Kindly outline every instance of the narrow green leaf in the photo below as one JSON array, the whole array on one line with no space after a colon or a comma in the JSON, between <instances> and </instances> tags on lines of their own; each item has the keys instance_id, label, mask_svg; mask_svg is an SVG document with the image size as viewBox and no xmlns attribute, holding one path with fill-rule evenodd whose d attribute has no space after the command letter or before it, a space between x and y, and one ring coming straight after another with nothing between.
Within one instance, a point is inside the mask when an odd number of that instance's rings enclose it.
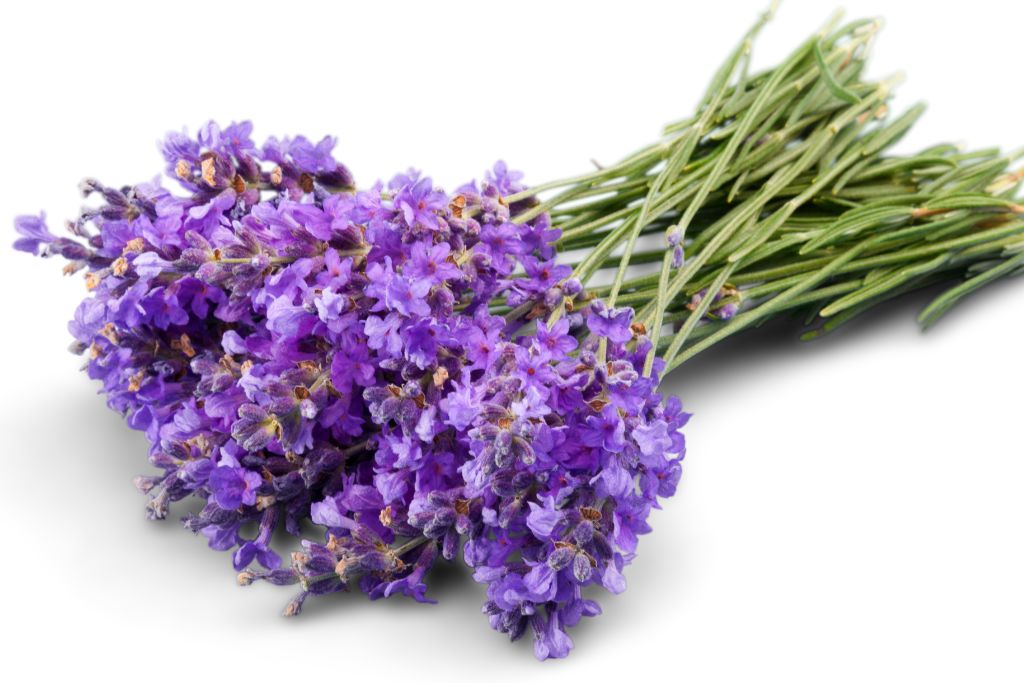
<instances>
[{"instance_id":1,"label":"narrow green leaf","mask_svg":"<svg viewBox=\"0 0 1024 683\"><path fill-rule=\"evenodd\" d=\"M819 41L814 44L814 54L823 77L830 91L834 96L843 101L850 104L856 104L860 102L860 98L837 81L832 71L828 65L821 50L821 42Z\"/></svg>"}]
</instances>

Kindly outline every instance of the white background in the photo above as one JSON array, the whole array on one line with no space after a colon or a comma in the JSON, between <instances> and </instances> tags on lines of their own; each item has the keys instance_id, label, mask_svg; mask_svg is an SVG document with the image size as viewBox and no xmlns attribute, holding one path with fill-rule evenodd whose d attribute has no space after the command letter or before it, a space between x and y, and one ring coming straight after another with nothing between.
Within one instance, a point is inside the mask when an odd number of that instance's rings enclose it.
<instances>
[{"instance_id":1,"label":"white background","mask_svg":"<svg viewBox=\"0 0 1024 683\"><path fill-rule=\"evenodd\" d=\"M61 278L58 265L9 251L14 232L6 226L0 251L2 452L0 599L0 676L17 681L98 671L109 680L390 680L472 679L603 680L624 676L696 681L1019 681L1024 679L1024 580L1021 409L1024 282L1006 282L974 297L933 330L920 335L912 319L925 297L899 302L821 342L799 343L791 320L748 335L695 360L664 383L697 414L688 429L690 447L680 494L652 518L656 532L643 540L624 595L603 600L605 614L573 631L576 649L567 661L536 663L528 643L509 646L478 611L483 592L460 566L436 576L437 607L347 597L310 604L298 620L278 617L289 589L235 587L230 561L174 523L148 523L130 477L147 469L144 440L108 412L70 353L65 325L84 289L80 280ZM168 129L252 117L257 134L336 134L341 156L364 184L415 164L450 188L503 157L536 182L584 170L592 159L611 161L656 137L661 124L689 113L717 65L766 2L655 3L364 3L130 3L9 3L0 13L1 223L45 207L55 226L78 209L77 180L88 174L116 185L148 179L163 166L153 143ZM875 50L873 76L905 70L896 108L927 98L932 107L903 148L950 140L975 146L1023 144L1020 35L1024 14L1011 3L975 1L960 5L848 1L849 16L884 14L887 23ZM825 20L830 3L786 2L756 49L760 66L774 63Z\"/></svg>"}]
</instances>

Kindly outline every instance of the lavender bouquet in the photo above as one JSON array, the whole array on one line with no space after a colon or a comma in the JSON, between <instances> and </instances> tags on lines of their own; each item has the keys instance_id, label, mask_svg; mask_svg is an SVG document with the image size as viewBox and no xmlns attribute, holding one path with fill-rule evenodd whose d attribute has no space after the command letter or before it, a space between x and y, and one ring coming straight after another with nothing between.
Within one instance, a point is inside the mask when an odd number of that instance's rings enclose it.
<instances>
[{"instance_id":1,"label":"lavender bouquet","mask_svg":"<svg viewBox=\"0 0 1024 683\"><path fill-rule=\"evenodd\" d=\"M168 175L184 192L149 183L117 188L86 179L82 193L98 200L67 225L70 238L53 235L41 215L17 218L18 250L66 259L65 274L84 272L88 291L69 326L90 377L100 381L109 406L148 437L154 474L138 477L151 519L164 519L174 502L196 497L203 506L182 521L217 550L230 552L240 585L261 581L296 587L285 614L297 615L308 598L356 588L373 599L402 594L427 603L427 576L435 561L463 559L488 590L484 610L494 628L516 639L532 631L537 657L564 657L573 646L566 629L601 610L588 587L620 593L651 511L675 492L686 447L681 430L689 417L677 399L658 396L659 378L720 339L779 314L800 310L812 324L809 337L830 330L888 297L944 281L952 287L921 314L928 325L968 292L1020 269L1024 260L1024 209L1013 197L1024 174L1008 172L1012 159L990 150L967 152L942 144L905 157L887 152L923 111L919 106L888 119L892 80L864 81L865 60L877 23L832 21L772 70L750 72L751 46L765 15L720 68L693 116L668 126L662 139L612 166L530 188L501 162L477 182L446 192L413 170L362 190L334 153L335 139L271 138L257 147L250 123L202 126L197 137L171 133L161 145Z\"/></svg>"}]
</instances>

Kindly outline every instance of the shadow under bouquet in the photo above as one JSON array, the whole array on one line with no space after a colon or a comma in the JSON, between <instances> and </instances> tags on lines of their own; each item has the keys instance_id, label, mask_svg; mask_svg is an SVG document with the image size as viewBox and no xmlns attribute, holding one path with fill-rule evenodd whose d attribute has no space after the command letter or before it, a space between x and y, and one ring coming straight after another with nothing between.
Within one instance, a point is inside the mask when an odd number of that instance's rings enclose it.
<instances>
[{"instance_id":1,"label":"shadow under bouquet","mask_svg":"<svg viewBox=\"0 0 1024 683\"><path fill-rule=\"evenodd\" d=\"M202 126L197 137L171 133L161 145L168 175L184 192L149 183L117 188L86 179L81 190L96 200L68 225L69 237L51 234L42 216L19 216L17 250L66 259L65 274L83 272L88 293L70 323L74 346L114 410L147 436L156 473L136 478L152 519L164 519L174 502L197 497L203 506L182 521L217 550L230 552L240 585L261 581L295 587L285 614L297 615L308 598L356 588L374 599L400 594L427 602L428 571L438 561L465 561L488 590L484 609L492 627L516 639L530 631L539 659L569 654L569 627L600 612L592 586L619 594L651 512L675 492L686 448L682 430L689 417L678 399L657 394L663 375L726 336L781 314L806 314L812 338L888 298L940 282L951 287L921 314L929 324L969 291L1019 270L1024 262L1024 208L1013 197L1024 174L1009 171L1013 157L941 144L906 156L888 152L923 111L919 105L892 119L887 106L895 80L865 80L866 51L879 26L874 21L830 22L773 69L751 71L751 46L765 15L719 69L692 117L667 126L663 138L613 165L532 188L501 162L477 182L446 192L413 170L363 190L334 155L335 139L271 138L257 147L250 123Z\"/></svg>"}]
</instances>

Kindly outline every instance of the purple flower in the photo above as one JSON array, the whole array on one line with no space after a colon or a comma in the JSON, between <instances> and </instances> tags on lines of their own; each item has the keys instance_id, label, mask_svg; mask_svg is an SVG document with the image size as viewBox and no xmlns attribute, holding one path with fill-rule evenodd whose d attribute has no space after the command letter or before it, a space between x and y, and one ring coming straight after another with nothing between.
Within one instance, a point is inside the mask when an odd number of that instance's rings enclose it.
<instances>
[{"instance_id":1,"label":"purple flower","mask_svg":"<svg viewBox=\"0 0 1024 683\"><path fill-rule=\"evenodd\" d=\"M430 178L420 178L410 185L406 185L399 190L394 199L394 206L400 213L409 228L421 228L432 231L443 229L445 222L439 215L447 207L447 199L444 193L433 190Z\"/></svg>"},{"instance_id":2,"label":"purple flower","mask_svg":"<svg viewBox=\"0 0 1024 683\"><path fill-rule=\"evenodd\" d=\"M251 138L253 128L253 124L249 121L244 121L237 123L234 122L225 128L221 133L220 138L226 149L237 157L255 152L256 148L255 144Z\"/></svg>"},{"instance_id":3,"label":"purple flower","mask_svg":"<svg viewBox=\"0 0 1024 683\"><path fill-rule=\"evenodd\" d=\"M347 528L351 526L351 521L346 515L347 511L341 508L336 498L331 497L320 502L313 503L310 508L310 517L313 522L329 528Z\"/></svg>"},{"instance_id":4,"label":"purple flower","mask_svg":"<svg viewBox=\"0 0 1024 683\"><path fill-rule=\"evenodd\" d=\"M525 189L525 187L521 182L524 173L518 171L510 170L504 161L499 161L494 164L492 171L485 173L484 177L486 182L497 187L502 196L516 193Z\"/></svg>"},{"instance_id":5,"label":"purple flower","mask_svg":"<svg viewBox=\"0 0 1024 683\"><path fill-rule=\"evenodd\" d=\"M569 330L569 320L563 317L549 326L545 321L538 322L536 333L537 346L547 357L560 360L577 348L578 344L577 340L568 334Z\"/></svg>"},{"instance_id":6,"label":"purple flower","mask_svg":"<svg viewBox=\"0 0 1024 683\"><path fill-rule=\"evenodd\" d=\"M615 453L621 452L625 446L625 425L617 410L613 406L609 405L603 408L599 415L590 416L586 421L586 428L580 432L580 437L583 443L591 447Z\"/></svg>"},{"instance_id":7,"label":"purple flower","mask_svg":"<svg viewBox=\"0 0 1024 683\"><path fill-rule=\"evenodd\" d=\"M299 170L314 175L323 172L333 172L337 167L337 163L333 158L332 153L337 141L334 137L326 136L315 145L303 136L297 136L290 144L288 150Z\"/></svg>"},{"instance_id":8,"label":"purple flower","mask_svg":"<svg viewBox=\"0 0 1024 683\"><path fill-rule=\"evenodd\" d=\"M489 366L496 360L498 353L499 341L501 337L501 327L492 326L482 327L473 324L465 333L463 337L466 356L473 368L484 368Z\"/></svg>"},{"instance_id":9,"label":"purple flower","mask_svg":"<svg viewBox=\"0 0 1024 683\"><path fill-rule=\"evenodd\" d=\"M499 224L487 224L481 230L481 249L487 252L492 262L502 274L510 273L514 264L513 258L522 252L522 245L515 227L511 222L503 222Z\"/></svg>"},{"instance_id":10,"label":"purple flower","mask_svg":"<svg viewBox=\"0 0 1024 683\"><path fill-rule=\"evenodd\" d=\"M650 510L650 503L635 497L629 497L621 500L617 506L613 515L613 537L618 547L627 553L635 552L637 545L637 535L647 533L651 530L646 520Z\"/></svg>"},{"instance_id":11,"label":"purple flower","mask_svg":"<svg viewBox=\"0 0 1024 683\"><path fill-rule=\"evenodd\" d=\"M572 266L555 264L554 260L542 261L530 256L524 256L522 261L527 277L524 284L530 292L545 292L572 274Z\"/></svg>"},{"instance_id":12,"label":"purple flower","mask_svg":"<svg viewBox=\"0 0 1024 683\"><path fill-rule=\"evenodd\" d=\"M517 346L516 355L518 375L522 382L524 387L533 387L546 393L548 387L553 384L557 376L544 354L534 352L530 349L525 349Z\"/></svg>"},{"instance_id":13,"label":"purple flower","mask_svg":"<svg viewBox=\"0 0 1024 683\"><path fill-rule=\"evenodd\" d=\"M249 402L238 407L238 418L231 426L231 437L244 449L251 452L261 450L280 434L281 428L276 418L261 406Z\"/></svg>"},{"instance_id":14,"label":"purple flower","mask_svg":"<svg viewBox=\"0 0 1024 683\"><path fill-rule=\"evenodd\" d=\"M233 565L236 571L240 571L255 561L270 571L277 570L281 563L281 559L279 555L268 547L273 533L278 526L279 510L275 507L269 507L262 512L256 538L241 544L233 556Z\"/></svg>"},{"instance_id":15,"label":"purple flower","mask_svg":"<svg viewBox=\"0 0 1024 683\"><path fill-rule=\"evenodd\" d=\"M407 328L405 334L406 356L422 370L432 366L437 361L438 337L441 330L429 320L421 320L414 323Z\"/></svg>"},{"instance_id":16,"label":"purple flower","mask_svg":"<svg viewBox=\"0 0 1024 683\"><path fill-rule=\"evenodd\" d=\"M199 143L184 131L180 133L171 131L167 134L159 146L162 153L167 163L168 176L180 178L180 174L176 172L176 165L180 162L197 162L199 157L200 149Z\"/></svg>"},{"instance_id":17,"label":"purple flower","mask_svg":"<svg viewBox=\"0 0 1024 683\"><path fill-rule=\"evenodd\" d=\"M228 466L215 467L211 472L209 478L209 486L216 502L223 510L235 510L244 505L255 505L257 492L262 483L260 475L237 466Z\"/></svg>"},{"instance_id":18,"label":"purple flower","mask_svg":"<svg viewBox=\"0 0 1024 683\"><path fill-rule=\"evenodd\" d=\"M347 310L349 301L347 296L338 293L331 289L325 289L321 293L313 302L320 320L331 326L332 331L341 331L342 323L347 321L343 320L343 314Z\"/></svg>"},{"instance_id":19,"label":"purple flower","mask_svg":"<svg viewBox=\"0 0 1024 683\"><path fill-rule=\"evenodd\" d=\"M526 524L534 535L540 539L549 539L562 519L562 514L555 508L554 497L547 497L541 506L531 501L528 504L530 511L526 519Z\"/></svg>"},{"instance_id":20,"label":"purple flower","mask_svg":"<svg viewBox=\"0 0 1024 683\"><path fill-rule=\"evenodd\" d=\"M384 351L387 356L396 357L400 355L403 345L403 341L400 334L402 319L398 313L391 312L384 319L374 315L368 316L364 323L364 330L369 348L379 351Z\"/></svg>"},{"instance_id":21,"label":"purple flower","mask_svg":"<svg viewBox=\"0 0 1024 683\"><path fill-rule=\"evenodd\" d=\"M352 276L352 259L340 257L337 250L330 249L324 254L324 271L317 276L316 280L321 287L334 289L340 291L350 283Z\"/></svg>"},{"instance_id":22,"label":"purple flower","mask_svg":"<svg viewBox=\"0 0 1024 683\"><path fill-rule=\"evenodd\" d=\"M45 214L41 212L39 216L23 215L15 218L15 229L22 237L15 241L14 249L34 254L39 254L39 248L43 245L52 243L56 238L50 232L45 223Z\"/></svg>"},{"instance_id":23,"label":"purple flower","mask_svg":"<svg viewBox=\"0 0 1024 683\"><path fill-rule=\"evenodd\" d=\"M534 643L535 656L540 660L551 658L565 658L573 647L573 642L566 633L559 622L559 615L556 610L551 615L546 624L535 627L536 636Z\"/></svg>"},{"instance_id":24,"label":"purple flower","mask_svg":"<svg viewBox=\"0 0 1024 683\"><path fill-rule=\"evenodd\" d=\"M448 259L451 249L449 245L445 243L429 246L423 242L415 242L412 247L410 260L403 267L403 275L414 280L424 280L435 286L447 280L455 280L462 277L462 272L455 264Z\"/></svg>"},{"instance_id":25,"label":"purple flower","mask_svg":"<svg viewBox=\"0 0 1024 683\"><path fill-rule=\"evenodd\" d=\"M630 327L633 316L633 310L628 308L618 309L610 309L599 299L592 302L588 310L587 319L587 325L590 331L595 335L608 338L613 343L626 343L632 339L632 331Z\"/></svg>"},{"instance_id":26,"label":"purple flower","mask_svg":"<svg viewBox=\"0 0 1024 683\"><path fill-rule=\"evenodd\" d=\"M549 393L541 388L534 384L526 384L520 398L511 402L510 411L517 419L540 423L545 416L549 415L552 411L548 401Z\"/></svg>"},{"instance_id":27,"label":"purple flower","mask_svg":"<svg viewBox=\"0 0 1024 683\"><path fill-rule=\"evenodd\" d=\"M367 289L367 294L377 299L379 303L370 310L378 311L383 310L394 311L408 317L429 315L431 309L424 299L431 286L429 281L421 280L410 280L395 273L392 267L391 261L388 257L384 264L372 264L367 271L367 276L371 284Z\"/></svg>"},{"instance_id":28,"label":"purple flower","mask_svg":"<svg viewBox=\"0 0 1024 683\"><path fill-rule=\"evenodd\" d=\"M668 424L662 420L657 420L647 424L642 424L635 427L633 431L633 436L642 454L653 464L654 459L660 457L672 447L673 443L668 434Z\"/></svg>"},{"instance_id":29,"label":"purple flower","mask_svg":"<svg viewBox=\"0 0 1024 683\"><path fill-rule=\"evenodd\" d=\"M738 298L740 294L739 290L729 284L716 291L709 308L704 315L707 320L727 320L731 318L739 311L740 305ZM707 294L707 290L703 289L692 296L687 308L692 311L698 308Z\"/></svg>"},{"instance_id":30,"label":"purple flower","mask_svg":"<svg viewBox=\"0 0 1024 683\"><path fill-rule=\"evenodd\" d=\"M152 324L159 329L165 330L174 325L180 326L186 324L189 319L188 313L181 305L176 293L171 288L158 287L150 291L149 295L142 300L141 304Z\"/></svg>"},{"instance_id":31,"label":"purple flower","mask_svg":"<svg viewBox=\"0 0 1024 683\"><path fill-rule=\"evenodd\" d=\"M344 392L351 392L354 385L365 387L373 385L375 370L366 347L362 346L355 346L347 353L335 353L331 359L330 368L330 375L333 386L337 389Z\"/></svg>"},{"instance_id":32,"label":"purple flower","mask_svg":"<svg viewBox=\"0 0 1024 683\"><path fill-rule=\"evenodd\" d=\"M411 572L399 578L378 583L368 594L371 599L387 598L395 594L401 594L423 603L434 603L437 601L427 598L425 595L427 588L424 578L428 570L432 567L437 555L437 544L428 542L419 553Z\"/></svg>"},{"instance_id":33,"label":"purple flower","mask_svg":"<svg viewBox=\"0 0 1024 683\"><path fill-rule=\"evenodd\" d=\"M479 414L484 393L482 388L472 383L467 375L463 383L456 386L441 402L443 413L446 417L446 422L457 430L462 431L468 428Z\"/></svg>"}]
</instances>

